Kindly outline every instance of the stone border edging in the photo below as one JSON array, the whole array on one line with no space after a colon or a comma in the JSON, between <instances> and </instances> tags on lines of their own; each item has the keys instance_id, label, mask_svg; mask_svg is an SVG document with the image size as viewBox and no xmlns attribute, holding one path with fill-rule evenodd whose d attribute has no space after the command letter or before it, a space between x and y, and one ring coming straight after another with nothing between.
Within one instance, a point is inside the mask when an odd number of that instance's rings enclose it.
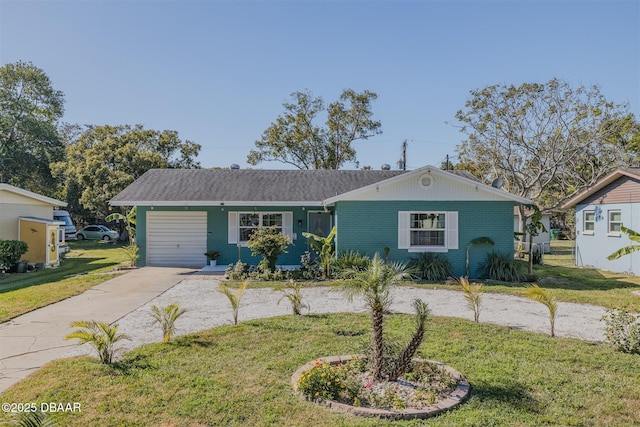
<instances>
[{"instance_id":1,"label":"stone border edging","mask_svg":"<svg viewBox=\"0 0 640 427\"><path fill-rule=\"evenodd\" d=\"M443 399L426 408L422 409L391 410L363 407L357 407L331 400L319 398L312 400L313 402L326 407L359 416L398 420L420 419L432 417L438 414L451 409L459 405L469 398L471 389L471 385L460 372L440 362L429 360L425 360L445 368L454 378L458 379L458 384L455 390L453 391ZM316 361L326 362L332 365L347 362L355 358L364 358L364 355L343 355L318 358L304 365L295 371L291 378L291 383L295 394L299 397L305 400L311 400L297 390L298 382L303 373L314 368Z\"/></svg>"}]
</instances>

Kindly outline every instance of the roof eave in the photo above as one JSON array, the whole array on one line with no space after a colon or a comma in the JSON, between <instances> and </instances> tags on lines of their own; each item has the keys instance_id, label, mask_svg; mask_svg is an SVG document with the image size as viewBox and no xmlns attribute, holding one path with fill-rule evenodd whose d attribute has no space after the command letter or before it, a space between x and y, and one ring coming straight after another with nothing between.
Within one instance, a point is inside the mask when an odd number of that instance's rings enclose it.
<instances>
[{"instance_id":1,"label":"roof eave","mask_svg":"<svg viewBox=\"0 0 640 427\"><path fill-rule=\"evenodd\" d=\"M108 203L112 206L154 206L158 207L165 206L191 206L195 207L210 206L259 206L263 207L270 206L286 206L290 207L301 206L322 206L322 201L226 201L228 200L220 201L195 201L191 200L179 201L181 200L169 201L129 200L113 200Z\"/></svg>"},{"instance_id":2,"label":"roof eave","mask_svg":"<svg viewBox=\"0 0 640 427\"><path fill-rule=\"evenodd\" d=\"M53 206L65 207L68 205L66 202L55 199L45 196L17 187L4 183L0 183L0 190L4 190L43 202L49 204Z\"/></svg>"}]
</instances>

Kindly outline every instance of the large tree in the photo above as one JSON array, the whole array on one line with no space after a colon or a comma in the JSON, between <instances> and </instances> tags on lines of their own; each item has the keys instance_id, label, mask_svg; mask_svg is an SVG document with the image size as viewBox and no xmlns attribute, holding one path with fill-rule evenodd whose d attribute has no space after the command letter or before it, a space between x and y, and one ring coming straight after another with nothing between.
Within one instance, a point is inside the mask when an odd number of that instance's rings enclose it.
<instances>
[{"instance_id":1,"label":"large tree","mask_svg":"<svg viewBox=\"0 0 640 427\"><path fill-rule=\"evenodd\" d=\"M321 97L315 97L308 92L295 92L291 94L293 102L283 104L285 112L263 132L261 139L255 142L257 150L252 150L248 156L247 161L252 166L264 161L278 161L292 165L300 169L338 169L348 162L356 163L356 152L352 142L365 139L381 133L381 121L372 120L371 103L377 99L377 94L366 90L359 93L347 88L341 94L339 100L330 104L326 107ZM322 127L316 123L321 117L327 117Z\"/></svg>"},{"instance_id":2,"label":"large tree","mask_svg":"<svg viewBox=\"0 0 640 427\"><path fill-rule=\"evenodd\" d=\"M54 190L54 183L49 166L50 162L62 160L64 156L64 145L58 135L56 127L57 121L62 117L64 98L63 93L54 89L50 80L44 71L30 63L21 61L14 64L8 64L0 68L0 182L4 182L36 192L51 195Z\"/></svg>"},{"instance_id":3,"label":"large tree","mask_svg":"<svg viewBox=\"0 0 640 427\"><path fill-rule=\"evenodd\" d=\"M595 182L616 167L629 165L636 161L638 152L633 149L633 136L637 131L637 121L628 111L628 106L607 101L597 86L572 88L568 83L553 78L545 84L527 83L517 86L495 85L471 92L472 97L465 105L465 109L457 112L456 117L463 124L460 130L469 137L457 149L461 165L473 165L474 173L486 182L498 177L503 178L507 191L533 200L545 210L556 208L573 195ZM521 216L526 221L523 206Z\"/></svg>"},{"instance_id":4,"label":"large tree","mask_svg":"<svg viewBox=\"0 0 640 427\"><path fill-rule=\"evenodd\" d=\"M68 142L66 161L52 165L52 169L66 181L68 196L79 191L79 204L86 219L101 219L108 214L108 201L150 168L199 168L199 164L195 159L202 146L187 140L183 142L175 131L167 130L161 131L145 129L140 124L133 127L128 125L114 126L89 126L78 136Z\"/></svg>"}]
</instances>

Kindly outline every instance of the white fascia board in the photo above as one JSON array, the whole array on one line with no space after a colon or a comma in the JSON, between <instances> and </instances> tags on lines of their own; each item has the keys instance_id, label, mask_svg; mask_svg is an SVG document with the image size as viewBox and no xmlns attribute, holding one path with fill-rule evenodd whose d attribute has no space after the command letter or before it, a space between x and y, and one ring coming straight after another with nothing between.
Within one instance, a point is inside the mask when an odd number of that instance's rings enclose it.
<instances>
[{"instance_id":1,"label":"white fascia board","mask_svg":"<svg viewBox=\"0 0 640 427\"><path fill-rule=\"evenodd\" d=\"M465 185L483 189L483 190L496 195L502 198L513 201L520 204L533 204L533 201L507 192L482 183L473 181L458 175L444 171L436 167L428 165L414 170L410 172L403 174L354 190L326 199L321 203L325 206L332 205L338 201L345 200L381 186L389 185L399 181L408 179L426 173L430 173L434 175L459 182Z\"/></svg>"},{"instance_id":2,"label":"white fascia board","mask_svg":"<svg viewBox=\"0 0 640 427\"><path fill-rule=\"evenodd\" d=\"M288 207L305 206L322 206L322 202L318 201L117 201L108 203L112 206L195 206L253 206L258 206L262 207L273 206L284 206Z\"/></svg>"},{"instance_id":3,"label":"white fascia board","mask_svg":"<svg viewBox=\"0 0 640 427\"><path fill-rule=\"evenodd\" d=\"M19 195L41 201L45 203L50 204L54 206L64 207L68 206L66 202L55 199L13 186L9 184L4 183L0 183L0 190L8 191Z\"/></svg>"},{"instance_id":4,"label":"white fascia board","mask_svg":"<svg viewBox=\"0 0 640 427\"><path fill-rule=\"evenodd\" d=\"M563 208L572 208L579 204L588 197L604 188L623 176L628 176L632 178L638 177L622 168L613 171L592 186L586 189L579 193L575 196L570 199L561 206Z\"/></svg>"}]
</instances>

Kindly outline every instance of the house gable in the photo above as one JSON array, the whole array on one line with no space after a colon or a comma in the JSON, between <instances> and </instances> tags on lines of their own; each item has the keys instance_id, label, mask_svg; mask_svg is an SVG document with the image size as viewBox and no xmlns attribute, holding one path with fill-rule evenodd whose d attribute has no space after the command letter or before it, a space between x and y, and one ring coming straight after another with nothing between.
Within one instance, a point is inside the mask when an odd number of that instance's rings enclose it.
<instances>
[{"instance_id":1,"label":"house gable","mask_svg":"<svg viewBox=\"0 0 640 427\"><path fill-rule=\"evenodd\" d=\"M330 198L324 201L324 204L330 204L340 201L348 200L357 201L374 200L385 201L416 200L445 201L510 201L522 204L531 204L530 200L517 196L449 171L444 171L430 165L407 173L342 194Z\"/></svg>"}]
</instances>

